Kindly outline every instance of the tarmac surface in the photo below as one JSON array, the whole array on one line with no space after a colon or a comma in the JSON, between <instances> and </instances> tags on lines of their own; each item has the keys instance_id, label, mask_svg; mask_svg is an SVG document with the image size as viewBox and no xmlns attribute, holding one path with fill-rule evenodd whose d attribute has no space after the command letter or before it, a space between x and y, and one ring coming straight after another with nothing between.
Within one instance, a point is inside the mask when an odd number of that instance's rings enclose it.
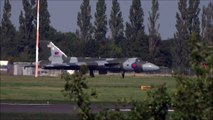
<instances>
[{"instance_id":1,"label":"tarmac surface","mask_svg":"<svg viewBox=\"0 0 213 120\"><path fill-rule=\"evenodd\" d=\"M76 113L78 112L77 107L76 105L66 104L24 104L6 103L0 103L0 112L3 113L62 113L71 114ZM102 110L107 109L112 110L112 111L119 108L120 110L125 112L130 111L130 107L128 106L124 107L122 106L118 106L107 104L109 105L91 105L92 111L93 112L95 113Z\"/></svg>"},{"instance_id":2,"label":"tarmac surface","mask_svg":"<svg viewBox=\"0 0 213 120\"><path fill-rule=\"evenodd\" d=\"M66 104L16 104L6 103L2 103L0 104L1 112L2 113L70 113L74 112L73 106L74 108L74 106Z\"/></svg>"}]
</instances>

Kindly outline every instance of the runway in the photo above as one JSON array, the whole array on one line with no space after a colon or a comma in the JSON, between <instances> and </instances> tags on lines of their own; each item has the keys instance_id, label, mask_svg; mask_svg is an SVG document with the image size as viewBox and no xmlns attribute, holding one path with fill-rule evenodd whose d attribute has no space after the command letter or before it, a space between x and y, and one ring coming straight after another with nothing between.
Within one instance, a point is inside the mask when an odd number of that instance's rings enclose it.
<instances>
[{"instance_id":1,"label":"runway","mask_svg":"<svg viewBox=\"0 0 213 120\"><path fill-rule=\"evenodd\" d=\"M77 107L76 105L66 104L24 104L6 103L0 103L1 113L62 113L71 114L76 113L78 112ZM125 112L130 111L130 107L117 106L109 104L107 105L101 105L91 104L92 112L94 112L95 113L105 109L108 109L113 111L118 108L122 111Z\"/></svg>"},{"instance_id":2,"label":"runway","mask_svg":"<svg viewBox=\"0 0 213 120\"><path fill-rule=\"evenodd\" d=\"M3 113L60 113L58 114L62 113L69 114L78 113L78 110L76 105L68 104L22 104L4 103L0 103L0 112ZM107 104L102 105L98 104L92 104L91 107L93 113L96 113L103 110L107 110L114 111L119 109L119 111L123 112L127 112L131 111L132 106L125 106L119 105L121 106L110 104L105 105ZM169 109L168 112L174 112L174 110L173 109Z\"/></svg>"},{"instance_id":3,"label":"runway","mask_svg":"<svg viewBox=\"0 0 213 120\"><path fill-rule=\"evenodd\" d=\"M15 104L5 103L1 103L1 105L0 103L1 113L72 113L74 112L73 107L74 107L73 105L65 104Z\"/></svg>"}]
</instances>

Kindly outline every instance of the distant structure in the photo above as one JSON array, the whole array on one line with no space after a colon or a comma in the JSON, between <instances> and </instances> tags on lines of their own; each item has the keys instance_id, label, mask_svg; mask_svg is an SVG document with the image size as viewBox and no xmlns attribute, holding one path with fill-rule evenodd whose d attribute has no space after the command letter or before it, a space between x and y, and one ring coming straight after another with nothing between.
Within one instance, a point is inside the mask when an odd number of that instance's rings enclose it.
<instances>
[{"instance_id":1,"label":"distant structure","mask_svg":"<svg viewBox=\"0 0 213 120\"><path fill-rule=\"evenodd\" d=\"M34 76L35 74L35 67L27 67L25 66L29 66L33 64L29 62L14 62L13 64L9 65L8 66L8 71L7 73L11 75L19 75L30 76ZM40 68L38 70L38 76L59 76L64 72L61 70L48 70Z\"/></svg>"},{"instance_id":2,"label":"distant structure","mask_svg":"<svg viewBox=\"0 0 213 120\"><path fill-rule=\"evenodd\" d=\"M7 67L9 62L5 60L0 60L0 72L5 72L6 73L8 69L8 67Z\"/></svg>"}]
</instances>

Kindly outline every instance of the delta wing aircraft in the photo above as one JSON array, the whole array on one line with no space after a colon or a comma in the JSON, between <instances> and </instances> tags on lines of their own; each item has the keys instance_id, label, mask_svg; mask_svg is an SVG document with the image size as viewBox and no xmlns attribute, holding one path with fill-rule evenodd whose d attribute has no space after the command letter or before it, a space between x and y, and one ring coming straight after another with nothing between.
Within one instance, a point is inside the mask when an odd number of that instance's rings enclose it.
<instances>
[{"instance_id":1,"label":"delta wing aircraft","mask_svg":"<svg viewBox=\"0 0 213 120\"><path fill-rule=\"evenodd\" d=\"M131 58L83 58L73 57L69 57L62 51L50 41L41 41L40 44L39 56L43 59L39 61L39 67L43 68L44 69L54 69L73 70L79 70L82 65L84 65L88 67L89 73L91 77L94 77L94 71L98 71L100 75L101 74L107 74L107 72L112 72L117 73L121 72L122 73L122 77L124 78L125 72L133 72L137 73L149 71L155 71L160 70L158 66L149 62L142 62L139 58L135 57Z\"/></svg>"}]
</instances>

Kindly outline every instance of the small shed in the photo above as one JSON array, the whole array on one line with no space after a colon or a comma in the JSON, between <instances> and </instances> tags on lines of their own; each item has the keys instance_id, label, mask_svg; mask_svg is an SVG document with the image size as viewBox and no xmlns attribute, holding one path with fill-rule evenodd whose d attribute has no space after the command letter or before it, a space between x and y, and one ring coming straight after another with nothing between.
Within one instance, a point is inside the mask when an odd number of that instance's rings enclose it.
<instances>
[{"instance_id":1,"label":"small shed","mask_svg":"<svg viewBox=\"0 0 213 120\"><path fill-rule=\"evenodd\" d=\"M9 72L10 70L10 74L15 75L21 75L30 76L34 76L35 74L35 67L32 66L33 64L29 62L14 62L13 65L11 65ZM39 68L38 71L38 75L41 76L58 76L62 74L62 70L50 70ZM33 67L30 67L31 66Z\"/></svg>"},{"instance_id":2,"label":"small shed","mask_svg":"<svg viewBox=\"0 0 213 120\"><path fill-rule=\"evenodd\" d=\"M0 71L3 72L7 72L8 68L8 61L4 60L0 60Z\"/></svg>"}]
</instances>

